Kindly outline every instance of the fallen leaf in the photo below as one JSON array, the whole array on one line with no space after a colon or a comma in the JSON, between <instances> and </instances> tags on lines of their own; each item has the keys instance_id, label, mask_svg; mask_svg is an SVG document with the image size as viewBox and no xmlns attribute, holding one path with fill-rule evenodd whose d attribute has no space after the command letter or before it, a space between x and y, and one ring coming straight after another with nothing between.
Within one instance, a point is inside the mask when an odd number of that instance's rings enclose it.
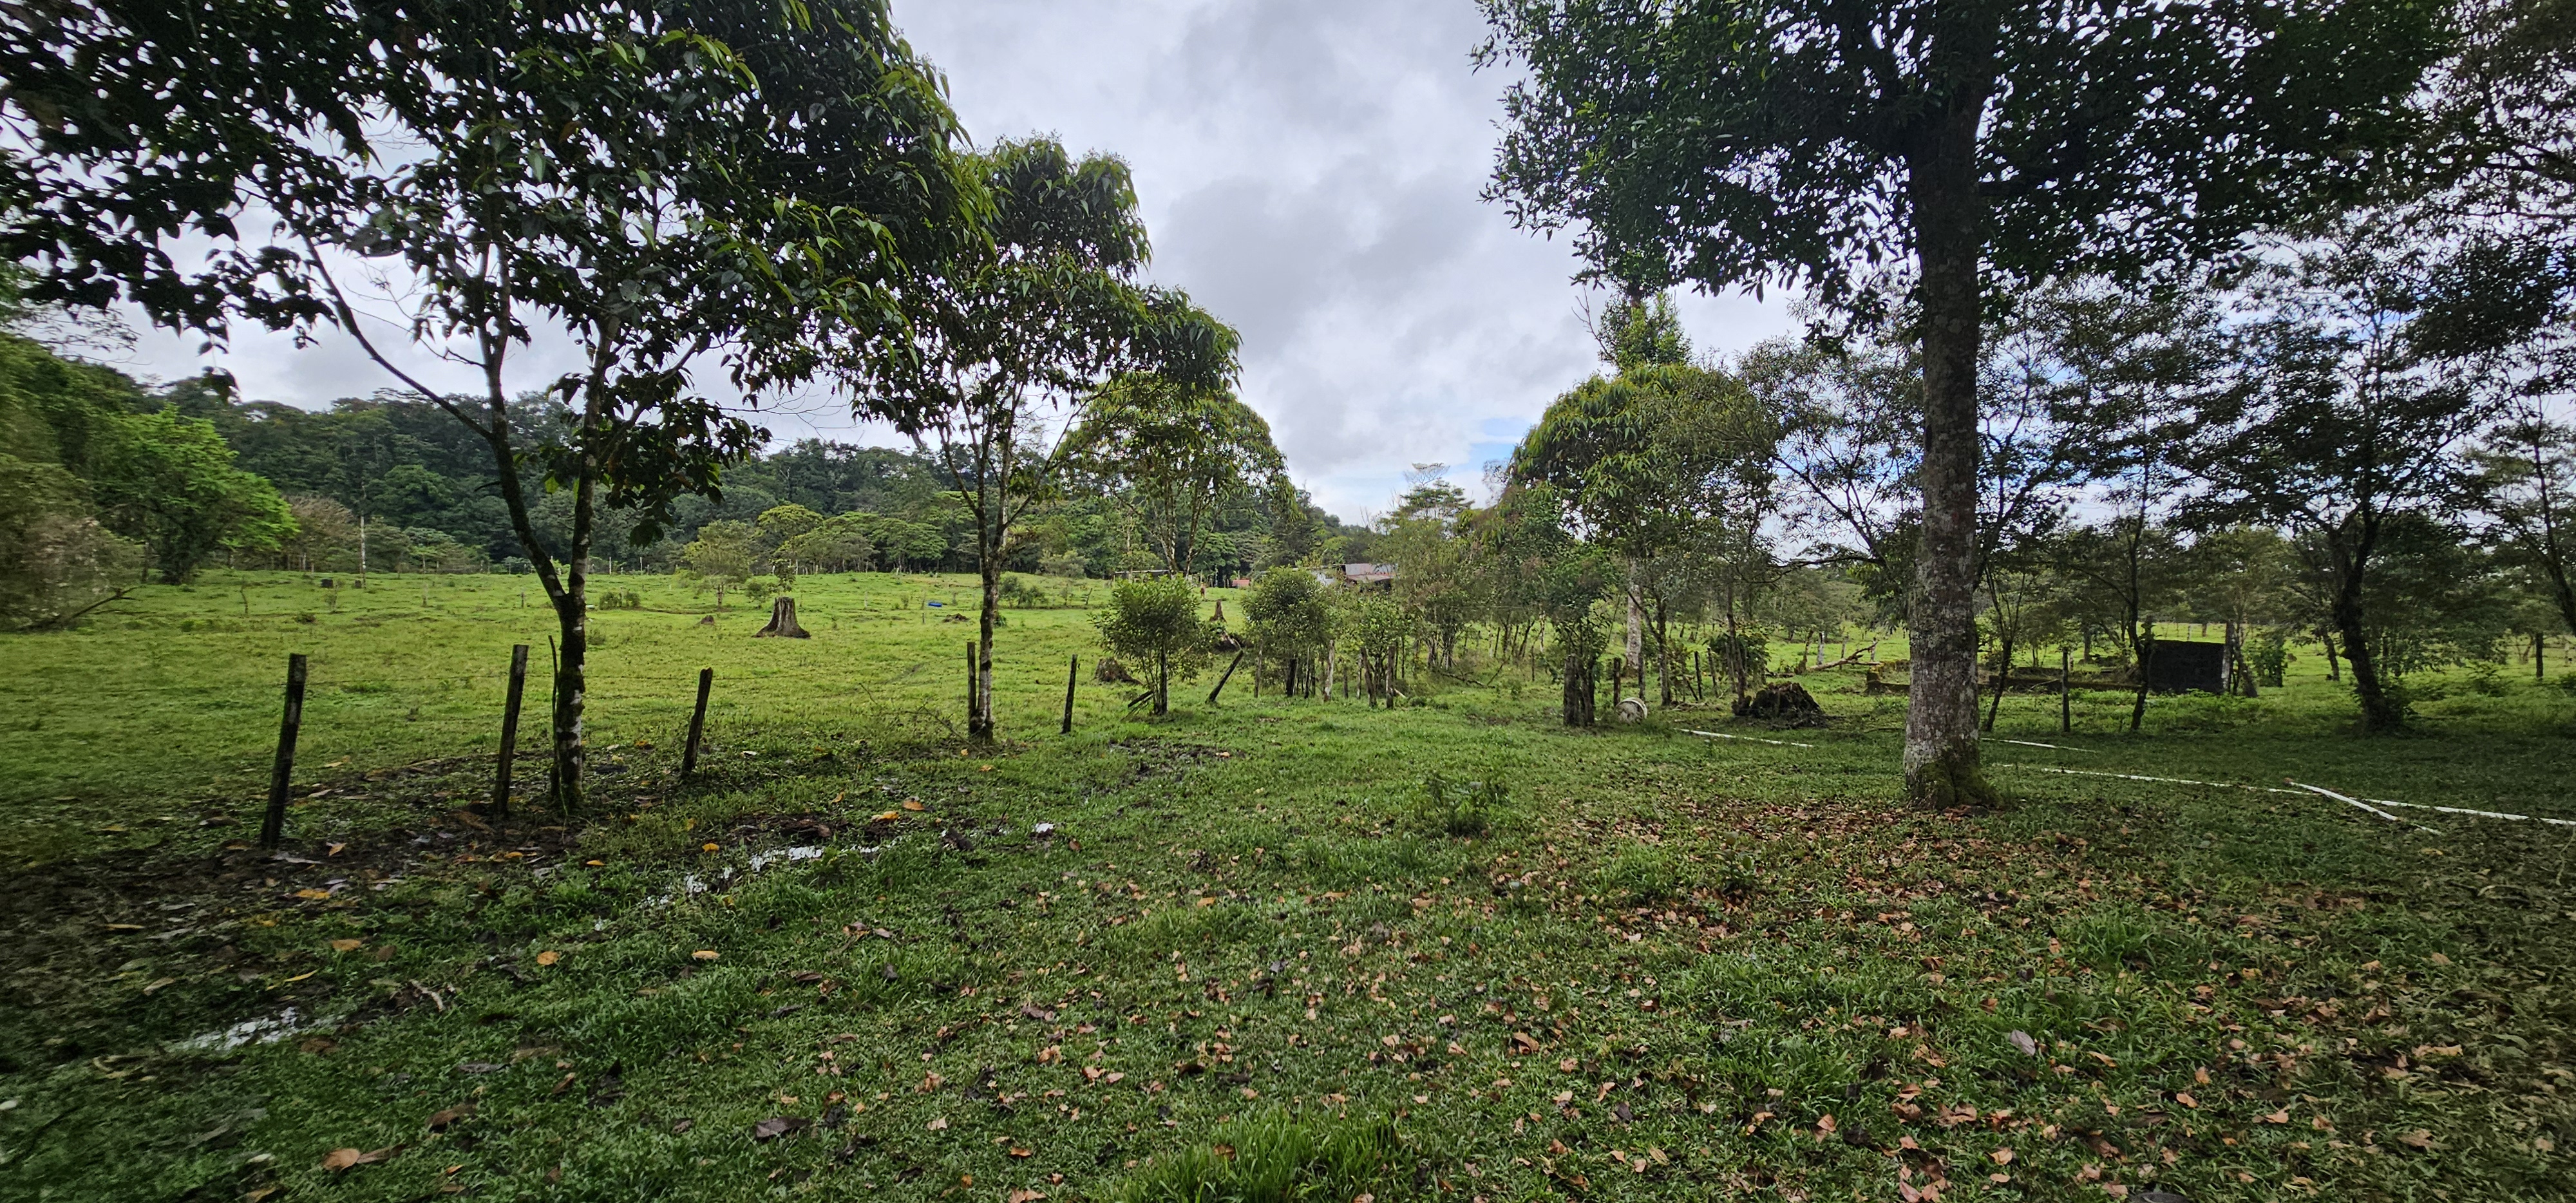
<instances>
[{"instance_id":1,"label":"fallen leaf","mask_svg":"<svg viewBox=\"0 0 2576 1203\"><path fill-rule=\"evenodd\" d=\"M1032 1151L1026 1148L1016 1147L1011 1147L1008 1151L1008 1155L1015 1158L1026 1158L1032 1156Z\"/></svg>"},{"instance_id":2,"label":"fallen leaf","mask_svg":"<svg viewBox=\"0 0 2576 1203\"><path fill-rule=\"evenodd\" d=\"M2436 1143L2432 1138L2428 1130L2420 1128L2396 1138L2401 1143L2420 1150L2430 1150L2436 1147Z\"/></svg>"},{"instance_id":3,"label":"fallen leaf","mask_svg":"<svg viewBox=\"0 0 2576 1203\"><path fill-rule=\"evenodd\" d=\"M804 1117L775 1117L760 1121L754 1125L752 1133L754 1141L769 1141L811 1127L814 1121Z\"/></svg>"},{"instance_id":4,"label":"fallen leaf","mask_svg":"<svg viewBox=\"0 0 2576 1203\"><path fill-rule=\"evenodd\" d=\"M318 1168L333 1172L342 1172L360 1165L380 1163L389 1159L403 1147L397 1145L375 1150L363 1152L355 1148L343 1148L335 1149L326 1154Z\"/></svg>"},{"instance_id":5,"label":"fallen leaf","mask_svg":"<svg viewBox=\"0 0 2576 1203\"><path fill-rule=\"evenodd\" d=\"M715 852L719 850L720 846L718 843L710 841L702 844L702 851L709 852Z\"/></svg>"},{"instance_id":6,"label":"fallen leaf","mask_svg":"<svg viewBox=\"0 0 2576 1203\"><path fill-rule=\"evenodd\" d=\"M551 966L559 962L561 956L560 952L555 950L546 950L538 953L534 959L539 966Z\"/></svg>"},{"instance_id":7,"label":"fallen leaf","mask_svg":"<svg viewBox=\"0 0 2576 1203\"><path fill-rule=\"evenodd\" d=\"M329 940L329 945L334 951L343 952L353 951L363 946L363 940L351 938Z\"/></svg>"},{"instance_id":8,"label":"fallen leaf","mask_svg":"<svg viewBox=\"0 0 2576 1203\"><path fill-rule=\"evenodd\" d=\"M929 1131L943 1131L949 1126L944 1116L930 1120L926 1126Z\"/></svg>"},{"instance_id":9,"label":"fallen leaf","mask_svg":"<svg viewBox=\"0 0 2576 1203\"><path fill-rule=\"evenodd\" d=\"M2027 1032L2015 1030L2007 1033L2006 1038L2016 1049L2026 1056L2036 1056L2040 1053L2037 1043Z\"/></svg>"},{"instance_id":10,"label":"fallen leaf","mask_svg":"<svg viewBox=\"0 0 2576 1203\"><path fill-rule=\"evenodd\" d=\"M306 888L295 891L294 897L311 900L324 900L330 897L329 891L321 889Z\"/></svg>"},{"instance_id":11,"label":"fallen leaf","mask_svg":"<svg viewBox=\"0 0 2576 1203\"><path fill-rule=\"evenodd\" d=\"M918 812L924 811L926 808L924 804L917 800L908 800L902 804L902 809L907 811Z\"/></svg>"},{"instance_id":12,"label":"fallen leaf","mask_svg":"<svg viewBox=\"0 0 2576 1203\"><path fill-rule=\"evenodd\" d=\"M890 810L873 816L873 821L888 822L900 819L900 812Z\"/></svg>"},{"instance_id":13,"label":"fallen leaf","mask_svg":"<svg viewBox=\"0 0 2576 1203\"><path fill-rule=\"evenodd\" d=\"M1032 1189L1016 1189L1008 1193L1005 1203L1033 1203L1047 1198L1046 1193Z\"/></svg>"},{"instance_id":14,"label":"fallen leaf","mask_svg":"<svg viewBox=\"0 0 2576 1203\"><path fill-rule=\"evenodd\" d=\"M2015 1154L2013 1149L2008 1147L1996 1149L1990 1152L1989 1157L1996 1165L2008 1165L2014 1160Z\"/></svg>"},{"instance_id":15,"label":"fallen leaf","mask_svg":"<svg viewBox=\"0 0 2576 1203\"><path fill-rule=\"evenodd\" d=\"M459 1120L474 1114L477 1105L472 1099L435 1113L427 1120L427 1127L432 1131L442 1131Z\"/></svg>"},{"instance_id":16,"label":"fallen leaf","mask_svg":"<svg viewBox=\"0 0 2576 1203\"><path fill-rule=\"evenodd\" d=\"M701 949L693 952L691 955L694 960L703 961L714 961L720 958L720 953L714 950Z\"/></svg>"}]
</instances>

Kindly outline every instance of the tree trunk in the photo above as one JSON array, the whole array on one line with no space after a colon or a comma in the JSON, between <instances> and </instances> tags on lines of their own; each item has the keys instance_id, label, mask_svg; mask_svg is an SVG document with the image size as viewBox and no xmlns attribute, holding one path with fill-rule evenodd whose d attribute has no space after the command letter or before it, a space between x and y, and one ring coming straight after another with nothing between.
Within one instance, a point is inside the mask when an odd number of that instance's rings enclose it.
<instances>
[{"instance_id":1,"label":"tree trunk","mask_svg":"<svg viewBox=\"0 0 2576 1203\"><path fill-rule=\"evenodd\" d=\"M2150 690L2149 665L2154 653L2155 638L2153 617L2142 619L2132 615L2130 636L2135 672L2135 684L2130 730L2133 734L2141 731Z\"/></svg>"},{"instance_id":2,"label":"tree trunk","mask_svg":"<svg viewBox=\"0 0 2576 1203\"><path fill-rule=\"evenodd\" d=\"M2011 664L2012 642L2009 636L2003 636L1999 644L1999 665L1995 686L1983 724L1983 730L1990 733L1999 715L2000 704L2005 691Z\"/></svg>"},{"instance_id":3,"label":"tree trunk","mask_svg":"<svg viewBox=\"0 0 2576 1203\"><path fill-rule=\"evenodd\" d=\"M2386 693L2368 639L2358 571L2349 575L2347 584L2340 586L2329 610L2337 630L2366 733L2383 734L2399 730L2404 725L2404 710Z\"/></svg>"},{"instance_id":4,"label":"tree trunk","mask_svg":"<svg viewBox=\"0 0 2576 1203\"><path fill-rule=\"evenodd\" d=\"M1585 727L1593 725L1594 705L1593 697L1594 689L1590 658L1577 654L1569 654L1566 659L1562 696L1563 722L1570 727Z\"/></svg>"},{"instance_id":5,"label":"tree trunk","mask_svg":"<svg viewBox=\"0 0 2576 1203\"><path fill-rule=\"evenodd\" d=\"M2328 681L2338 683L2341 679L2339 658L2333 634L2330 630L2320 627L2315 633L2321 644L2329 668Z\"/></svg>"},{"instance_id":6,"label":"tree trunk","mask_svg":"<svg viewBox=\"0 0 2576 1203\"><path fill-rule=\"evenodd\" d=\"M790 597L779 597L773 600L773 613L768 625L755 633L755 637L788 638L811 638L810 633L801 627L797 619L794 599Z\"/></svg>"},{"instance_id":7,"label":"tree trunk","mask_svg":"<svg viewBox=\"0 0 2576 1203\"><path fill-rule=\"evenodd\" d=\"M978 561L982 604L978 617L977 662L969 716L969 739L979 743L992 741L997 734L992 702L992 652L994 637L994 622L998 612L1001 532L998 512L992 521L978 520ZM1006 499L996 498L993 503L997 511Z\"/></svg>"},{"instance_id":8,"label":"tree trunk","mask_svg":"<svg viewBox=\"0 0 2576 1203\"><path fill-rule=\"evenodd\" d=\"M1156 655L1156 678L1153 714L1158 717L1166 715L1168 711L1168 689L1170 673L1167 653L1158 651Z\"/></svg>"},{"instance_id":9,"label":"tree trunk","mask_svg":"<svg viewBox=\"0 0 2576 1203\"><path fill-rule=\"evenodd\" d=\"M1978 189L1976 149L1987 86L1964 77L1908 155L1908 187L1919 266L1917 297L1921 312L1924 405L1921 460L1922 528L1917 587L1907 615L1913 636L1904 762L1908 795L1932 806L1993 803L1998 799L1981 774L1978 739L1975 621L1977 482L1979 455L1977 379L1982 339L1981 261L1987 216ZM1964 74L1975 62L1977 33L1962 31L1942 40L1967 39L1970 44L1935 45L1936 68Z\"/></svg>"},{"instance_id":10,"label":"tree trunk","mask_svg":"<svg viewBox=\"0 0 2576 1203\"><path fill-rule=\"evenodd\" d=\"M1625 664L1639 667L1640 679L1642 683L1643 644L1640 586L1636 558L1628 557L1625 590L1626 629L1625 636ZM1615 695L1623 680L1613 680ZM1644 688L1641 683L1639 690L1641 696Z\"/></svg>"}]
</instances>

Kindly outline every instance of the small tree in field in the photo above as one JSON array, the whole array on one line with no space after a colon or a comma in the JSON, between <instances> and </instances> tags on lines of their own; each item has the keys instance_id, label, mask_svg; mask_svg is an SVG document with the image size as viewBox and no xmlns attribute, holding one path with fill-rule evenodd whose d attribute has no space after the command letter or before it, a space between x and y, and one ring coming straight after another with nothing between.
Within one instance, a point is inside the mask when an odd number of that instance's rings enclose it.
<instances>
[{"instance_id":1,"label":"small tree in field","mask_svg":"<svg viewBox=\"0 0 2576 1203\"><path fill-rule=\"evenodd\" d=\"M1283 686L1291 697L1308 685L1313 674L1312 660L1328 646L1332 633L1333 616L1322 586L1310 571L1277 566L1262 576L1242 606L1260 656L1278 659L1284 666Z\"/></svg>"},{"instance_id":2,"label":"small tree in field","mask_svg":"<svg viewBox=\"0 0 2576 1203\"><path fill-rule=\"evenodd\" d=\"M1110 607L1094 616L1094 624L1105 647L1114 655L1139 665L1150 665L1154 715L1168 714L1169 683L1176 675L1185 680L1194 677L1207 665L1211 644L1208 627L1200 620L1196 595L1183 577L1122 580L1112 588Z\"/></svg>"},{"instance_id":3,"label":"small tree in field","mask_svg":"<svg viewBox=\"0 0 2576 1203\"><path fill-rule=\"evenodd\" d=\"M726 590L743 586L757 571L757 547L754 530L749 524L736 521L722 520L707 523L681 553L684 575L701 587L714 589L717 608L722 609Z\"/></svg>"}]
</instances>

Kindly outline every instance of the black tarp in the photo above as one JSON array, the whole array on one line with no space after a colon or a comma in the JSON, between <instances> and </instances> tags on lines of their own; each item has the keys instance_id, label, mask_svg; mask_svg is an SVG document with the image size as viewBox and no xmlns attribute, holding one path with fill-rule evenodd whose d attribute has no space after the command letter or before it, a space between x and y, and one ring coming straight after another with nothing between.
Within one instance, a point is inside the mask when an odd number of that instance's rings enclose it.
<instances>
[{"instance_id":1,"label":"black tarp","mask_svg":"<svg viewBox=\"0 0 2576 1203\"><path fill-rule=\"evenodd\" d=\"M2228 686L2227 644L2157 639L2150 645L2146 661L2147 684L2151 691L2166 693L2193 691L2225 693Z\"/></svg>"}]
</instances>

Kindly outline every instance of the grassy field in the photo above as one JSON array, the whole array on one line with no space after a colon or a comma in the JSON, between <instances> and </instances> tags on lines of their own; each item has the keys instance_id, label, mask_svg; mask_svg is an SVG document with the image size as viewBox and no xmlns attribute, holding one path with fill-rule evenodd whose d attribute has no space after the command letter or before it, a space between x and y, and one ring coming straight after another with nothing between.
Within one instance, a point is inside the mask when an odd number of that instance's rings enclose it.
<instances>
[{"instance_id":1,"label":"grassy field","mask_svg":"<svg viewBox=\"0 0 2576 1203\"><path fill-rule=\"evenodd\" d=\"M1834 717L1826 727L1776 732L1694 708L1581 734L1554 723L1554 685L1472 665L1403 710L1186 689L1165 722L1125 719L1129 688L1092 684L1086 610L1010 610L997 657L1003 744L959 742L966 623L946 622L964 579L857 575L801 584L807 641L756 640L745 603L701 626L710 601L666 579L618 578L647 608L605 612L592 698L602 766L593 814L482 815L508 648L551 627L512 577L376 578L363 593L256 574L161 590L79 634L1 638L0 849L15 869L0 1021L0 1199L1212 1199L1839 1198L2552 1199L2576 1197L2571 827L2393 807L2391 820L2284 784L2286 777L2358 798L2570 818L2576 697L2514 677L2425 681L2417 734L2366 742L2315 662L2260 699L2157 698L2145 734L2123 734L2124 697L2080 697L2074 736L2058 736L2055 698L2008 697L1996 736L1988 757L2015 804L1994 814L1924 814L1894 804L1901 704L1840 671L1803 677ZM286 651L310 652L314 678L285 859L250 850ZM696 668L717 670L710 753L697 781L673 779ZM1055 734L1068 656L1085 658L1073 736Z\"/></svg>"}]
</instances>

